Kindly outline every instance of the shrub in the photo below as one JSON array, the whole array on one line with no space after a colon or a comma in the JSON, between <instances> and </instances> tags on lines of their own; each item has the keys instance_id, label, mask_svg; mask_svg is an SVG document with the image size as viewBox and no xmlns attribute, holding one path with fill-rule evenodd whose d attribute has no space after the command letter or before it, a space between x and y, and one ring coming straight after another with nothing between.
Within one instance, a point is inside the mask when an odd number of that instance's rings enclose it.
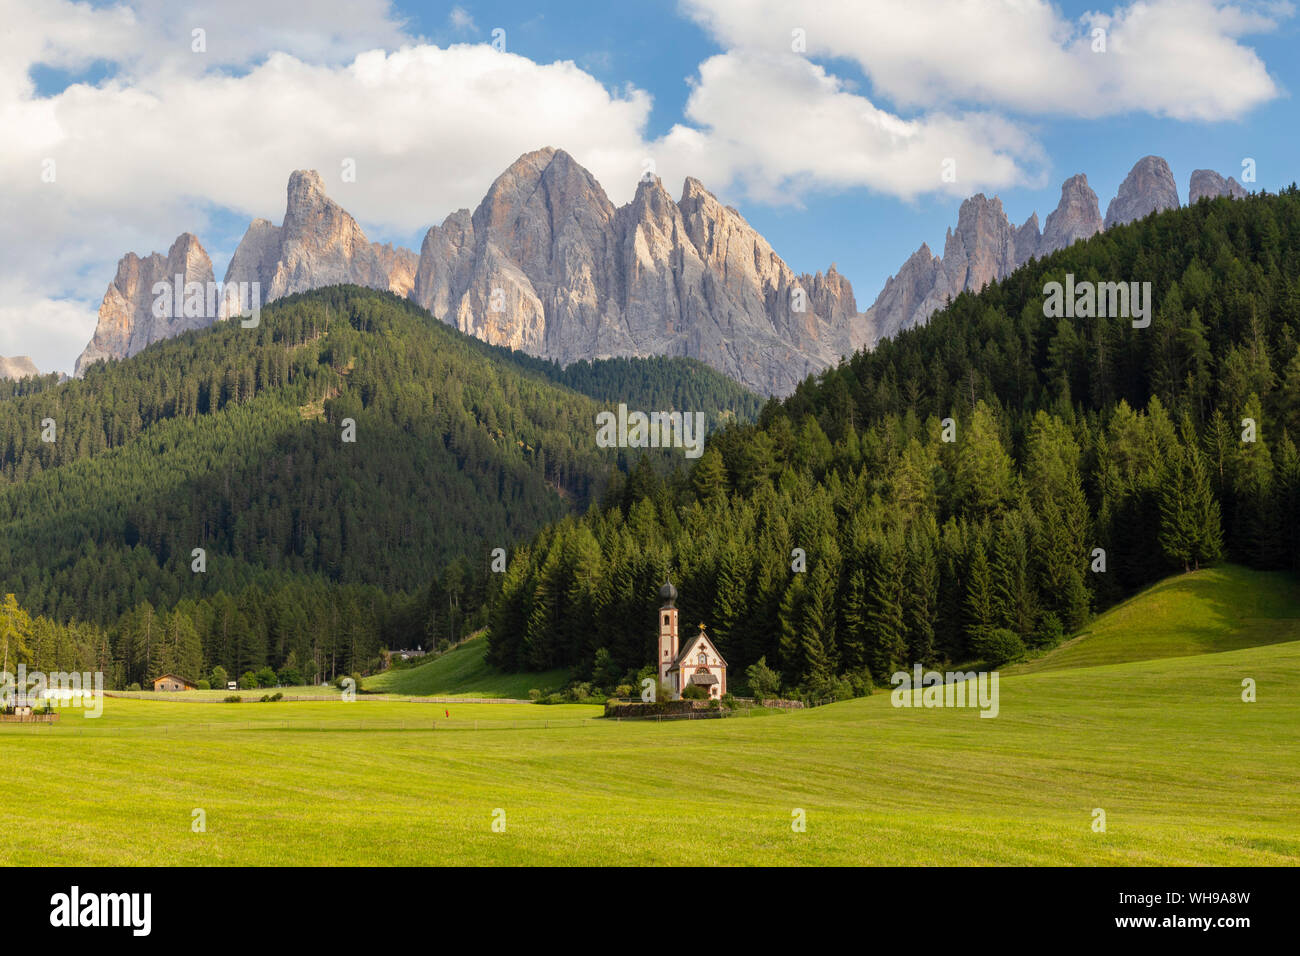
<instances>
[{"instance_id":1,"label":"shrub","mask_svg":"<svg viewBox=\"0 0 1300 956\"><path fill-rule=\"evenodd\" d=\"M230 695L224 698L224 703L238 703L242 702L242 697L238 695Z\"/></svg>"},{"instance_id":2,"label":"shrub","mask_svg":"<svg viewBox=\"0 0 1300 956\"><path fill-rule=\"evenodd\" d=\"M834 680L829 687L827 696L838 702L851 699L857 696L853 683L849 680L847 676L842 676Z\"/></svg>"},{"instance_id":3,"label":"shrub","mask_svg":"<svg viewBox=\"0 0 1300 956\"><path fill-rule=\"evenodd\" d=\"M256 689L258 686L256 675L251 671L247 671L238 679L238 685L241 690Z\"/></svg>"},{"instance_id":4,"label":"shrub","mask_svg":"<svg viewBox=\"0 0 1300 956\"><path fill-rule=\"evenodd\" d=\"M285 667L278 673L278 683L285 686L297 686L303 683L302 677L298 670L289 667Z\"/></svg>"},{"instance_id":5,"label":"shrub","mask_svg":"<svg viewBox=\"0 0 1300 956\"><path fill-rule=\"evenodd\" d=\"M989 667L996 668L1024 657L1026 650L1024 643L1016 633L1005 629L994 629L983 635L977 637L973 643L973 649Z\"/></svg>"},{"instance_id":6,"label":"shrub","mask_svg":"<svg viewBox=\"0 0 1300 956\"><path fill-rule=\"evenodd\" d=\"M852 696L857 697L870 696L874 690L874 684L869 670L864 667L860 670L848 672L845 676L852 688Z\"/></svg>"},{"instance_id":7,"label":"shrub","mask_svg":"<svg viewBox=\"0 0 1300 956\"><path fill-rule=\"evenodd\" d=\"M779 696L781 678L781 674L768 667L764 656L746 669L746 676L752 696L759 699Z\"/></svg>"},{"instance_id":8,"label":"shrub","mask_svg":"<svg viewBox=\"0 0 1300 956\"><path fill-rule=\"evenodd\" d=\"M695 700L700 700L708 698L707 692L701 687L695 684L690 684L683 690L681 695L682 699Z\"/></svg>"},{"instance_id":9,"label":"shrub","mask_svg":"<svg viewBox=\"0 0 1300 956\"><path fill-rule=\"evenodd\" d=\"M541 699L543 695L541 690L534 688L528 691L528 698L532 701L537 701Z\"/></svg>"},{"instance_id":10,"label":"shrub","mask_svg":"<svg viewBox=\"0 0 1300 956\"><path fill-rule=\"evenodd\" d=\"M126 688L127 692L137 692L141 690L141 685L137 682L133 682L128 684Z\"/></svg>"},{"instance_id":11,"label":"shrub","mask_svg":"<svg viewBox=\"0 0 1300 956\"><path fill-rule=\"evenodd\" d=\"M211 686L209 681L205 679L199 679L196 684L196 688L199 690L210 690Z\"/></svg>"},{"instance_id":12,"label":"shrub","mask_svg":"<svg viewBox=\"0 0 1300 956\"><path fill-rule=\"evenodd\" d=\"M270 666L264 666L256 672L255 677L258 687L267 688L276 686L278 679L276 672Z\"/></svg>"},{"instance_id":13,"label":"shrub","mask_svg":"<svg viewBox=\"0 0 1300 956\"><path fill-rule=\"evenodd\" d=\"M635 696L635 689L633 685L626 683L621 683L615 689L614 696L621 698L631 698Z\"/></svg>"},{"instance_id":14,"label":"shrub","mask_svg":"<svg viewBox=\"0 0 1300 956\"><path fill-rule=\"evenodd\" d=\"M270 697L270 701L279 701L283 699L283 694L277 691L275 694Z\"/></svg>"}]
</instances>

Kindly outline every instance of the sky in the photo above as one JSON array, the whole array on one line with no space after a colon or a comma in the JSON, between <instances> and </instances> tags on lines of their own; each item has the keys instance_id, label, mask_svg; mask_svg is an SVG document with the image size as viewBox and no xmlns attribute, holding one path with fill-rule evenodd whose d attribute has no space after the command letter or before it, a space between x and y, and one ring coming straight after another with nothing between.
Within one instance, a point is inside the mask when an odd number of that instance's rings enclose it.
<instances>
[{"instance_id":1,"label":"sky","mask_svg":"<svg viewBox=\"0 0 1300 956\"><path fill-rule=\"evenodd\" d=\"M1102 213L1132 164L1150 153L1168 159L1184 202L1192 170L1206 167L1271 192L1300 180L1300 118L1292 95L1300 84L1300 19L1292 2L1146 0L1103 7L1032 0L678 0L584 3L225 0L129 0L83 3L60 0L0 0L0 355L30 355L42 371L69 371L94 330L97 309L122 254L164 252L181 232L194 232L211 256L218 279L252 217L281 221L289 172L318 168L332 197L357 219L369 238L419 248L425 231L459 208L474 208L495 178L520 154L546 145L565 149L592 172L616 204L627 202L645 170L659 175L674 196L691 175L745 216L797 273L836 268L853 283L859 309L870 306L886 280L923 241L939 253L964 197L998 195L1014 224L1055 209L1063 180L1082 171L1098 196Z\"/></svg>"}]
</instances>

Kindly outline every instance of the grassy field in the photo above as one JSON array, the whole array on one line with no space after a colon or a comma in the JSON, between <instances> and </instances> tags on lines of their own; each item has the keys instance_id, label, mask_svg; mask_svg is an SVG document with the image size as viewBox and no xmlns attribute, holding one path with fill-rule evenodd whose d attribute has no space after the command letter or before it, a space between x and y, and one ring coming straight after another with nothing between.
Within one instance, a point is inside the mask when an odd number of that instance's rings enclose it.
<instances>
[{"instance_id":1,"label":"grassy field","mask_svg":"<svg viewBox=\"0 0 1300 956\"><path fill-rule=\"evenodd\" d=\"M1300 640L1300 585L1294 575L1281 572L1256 572L1240 566L1227 565L1168 578L1103 614L1075 638L1037 659L1006 671L1011 674L1202 654Z\"/></svg>"},{"instance_id":2,"label":"grassy field","mask_svg":"<svg viewBox=\"0 0 1300 956\"><path fill-rule=\"evenodd\" d=\"M570 672L562 669L536 673L513 674L498 671L486 662L487 640L480 637L465 642L453 650L430 661L413 667L390 670L363 680L362 685L366 691L410 696L490 697L527 699L530 690L560 690L570 681Z\"/></svg>"},{"instance_id":3,"label":"grassy field","mask_svg":"<svg viewBox=\"0 0 1300 956\"><path fill-rule=\"evenodd\" d=\"M100 720L85 720L71 709L56 727L0 725L0 745L17 782L0 802L0 864L171 864L571 864L1300 864L1300 750L1293 743L1300 716L1300 640L1219 652L1095 666L1064 666L1001 679L1000 716L985 720L973 709L895 709L888 693L802 712L710 721L614 723L583 705L426 704L384 699L230 705L110 699ZM1251 573L1230 569L1219 587L1234 596ZM1260 601L1245 604L1245 617L1275 610L1262 579ZM1241 681L1257 680L1258 702L1242 702ZM206 833L190 830L195 808L206 813ZM806 812L806 833L790 828L795 809ZM1091 829L1097 807L1106 812L1106 833ZM504 812L505 832L491 828L497 810Z\"/></svg>"},{"instance_id":4,"label":"grassy field","mask_svg":"<svg viewBox=\"0 0 1300 956\"><path fill-rule=\"evenodd\" d=\"M185 701L223 702L228 696L239 696L244 701L259 701L262 696L280 693L285 696L302 697L319 697L323 699L336 698L340 696L340 690L332 686L308 685L295 685L263 688L232 690L224 689L192 690L181 692ZM136 692L121 691L110 692L120 696L141 699L167 701L177 699L171 692L144 690Z\"/></svg>"}]
</instances>

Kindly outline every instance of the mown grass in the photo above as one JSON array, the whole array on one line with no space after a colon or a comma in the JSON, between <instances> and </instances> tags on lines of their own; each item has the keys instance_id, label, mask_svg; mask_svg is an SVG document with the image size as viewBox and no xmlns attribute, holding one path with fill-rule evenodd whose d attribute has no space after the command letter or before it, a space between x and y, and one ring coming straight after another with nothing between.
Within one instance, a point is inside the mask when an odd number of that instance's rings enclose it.
<instances>
[{"instance_id":1,"label":"mown grass","mask_svg":"<svg viewBox=\"0 0 1300 956\"><path fill-rule=\"evenodd\" d=\"M515 704L423 704L389 700L228 705L110 699L100 721L85 721L72 710L56 728L0 727L11 783L0 806L0 863L61 864L601 864L1300 864L1300 750L1291 744L1300 718L1300 642L1191 657L1052 671L1002 679L999 717L982 719L976 710L895 709L888 694L765 719L650 723L590 721L591 706L525 707ZM1241 701L1243 677L1258 681L1258 702ZM193 809L206 811L206 833L191 832ZM794 809L807 812L806 833L790 828ZM1092 831L1094 807L1107 814L1106 833ZM524 717L556 720L550 728L517 726ZM506 832L491 830L496 809L506 812ZM437 729L412 729L451 709Z\"/></svg>"},{"instance_id":2,"label":"mown grass","mask_svg":"<svg viewBox=\"0 0 1300 956\"><path fill-rule=\"evenodd\" d=\"M1034 660L1007 671L1021 673L1210 653L1300 640L1300 585L1293 574L1281 572L1259 572L1231 564L1168 578L1104 613L1070 641Z\"/></svg>"},{"instance_id":3,"label":"mown grass","mask_svg":"<svg viewBox=\"0 0 1300 956\"><path fill-rule=\"evenodd\" d=\"M166 701L170 698L191 701L223 702L227 697L238 696L244 701L259 701L262 696L279 693L285 696L304 697L336 698L340 696L340 690L332 686L308 685L297 685L265 688L240 689L232 691L227 689L190 690L175 692L156 691L151 690L110 692L119 696L153 700Z\"/></svg>"},{"instance_id":4,"label":"mown grass","mask_svg":"<svg viewBox=\"0 0 1300 956\"><path fill-rule=\"evenodd\" d=\"M486 662L487 642L484 636L467 641L448 653L414 667L394 669L364 679L361 686L369 692L417 696L470 697L528 699L529 690L559 690L570 681L570 672L564 669L532 673L504 673Z\"/></svg>"}]
</instances>

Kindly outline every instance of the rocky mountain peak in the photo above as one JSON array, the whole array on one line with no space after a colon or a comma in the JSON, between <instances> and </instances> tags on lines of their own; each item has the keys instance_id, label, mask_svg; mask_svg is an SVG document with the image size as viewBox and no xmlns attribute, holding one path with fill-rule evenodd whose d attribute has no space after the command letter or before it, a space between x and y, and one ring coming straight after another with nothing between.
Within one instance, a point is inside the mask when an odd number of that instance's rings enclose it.
<instances>
[{"instance_id":1,"label":"rocky mountain peak","mask_svg":"<svg viewBox=\"0 0 1300 956\"><path fill-rule=\"evenodd\" d=\"M1247 198L1248 192L1232 176L1226 179L1213 170L1197 169L1191 175L1189 186L1189 204L1194 204L1202 198L1217 198L1221 196L1237 199Z\"/></svg>"},{"instance_id":2,"label":"rocky mountain peak","mask_svg":"<svg viewBox=\"0 0 1300 956\"><path fill-rule=\"evenodd\" d=\"M953 294L943 260L934 254L927 243L923 244L907 259L897 273L889 278L873 305L865 312L863 337L869 347L881 339L892 337L903 329L926 322L933 311L943 306Z\"/></svg>"},{"instance_id":3,"label":"rocky mountain peak","mask_svg":"<svg viewBox=\"0 0 1300 956\"><path fill-rule=\"evenodd\" d=\"M1097 194L1090 188L1085 174L1080 173L1070 177L1062 184L1060 199L1055 210L1048 216L1036 255L1040 258L1100 232L1103 227L1103 220L1100 213Z\"/></svg>"},{"instance_id":4,"label":"rocky mountain peak","mask_svg":"<svg viewBox=\"0 0 1300 956\"><path fill-rule=\"evenodd\" d=\"M324 180L317 170L295 170L290 175L287 187L288 202L287 206L290 211L311 206L320 203L332 203L326 193Z\"/></svg>"},{"instance_id":5,"label":"rocky mountain peak","mask_svg":"<svg viewBox=\"0 0 1300 956\"><path fill-rule=\"evenodd\" d=\"M1020 265L1032 258L1037 254L1041 238L1038 216L1035 211L1023 224L1013 230L1013 241L1016 265Z\"/></svg>"},{"instance_id":6,"label":"rocky mountain peak","mask_svg":"<svg viewBox=\"0 0 1300 956\"><path fill-rule=\"evenodd\" d=\"M612 356L685 355L696 357L765 394L786 394L811 371L823 369L848 352L856 311L851 286L836 272L798 277L736 210L723 204L697 180L687 179L676 203L656 176L644 177L629 204L616 209L592 174L566 152L549 148L524 154L499 175L471 217L458 212L426 233L411 297L441 318L471 335L563 362Z\"/></svg>"},{"instance_id":7,"label":"rocky mountain peak","mask_svg":"<svg viewBox=\"0 0 1300 956\"><path fill-rule=\"evenodd\" d=\"M1040 234L1037 213L1031 214L1020 227L1012 227L999 198L976 194L960 204L957 227L947 230L942 258L936 257L924 243L889 281L864 317L865 339L869 344L912 326L925 323L931 314L963 291L978 291L990 282L1000 280L1033 257L1040 257L1100 231L1102 222L1095 193L1089 187L1085 175L1074 175L1062 185L1060 202Z\"/></svg>"},{"instance_id":8,"label":"rocky mountain peak","mask_svg":"<svg viewBox=\"0 0 1300 956\"><path fill-rule=\"evenodd\" d=\"M290 294L329 285L348 283L383 289L411 286L400 274L393 278L355 220L327 194L323 177L315 170L295 170L288 179L284 223L278 228L265 219L254 219L229 263L224 283L259 283L261 305ZM390 256L390 267L402 270L403 256Z\"/></svg>"},{"instance_id":9,"label":"rocky mountain peak","mask_svg":"<svg viewBox=\"0 0 1300 956\"><path fill-rule=\"evenodd\" d=\"M1116 196L1108 206L1104 224L1107 229L1143 218L1153 212L1179 207L1180 203L1176 184L1167 162L1162 157L1146 156L1137 162L1121 184Z\"/></svg>"},{"instance_id":10,"label":"rocky mountain peak","mask_svg":"<svg viewBox=\"0 0 1300 956\"><path fill-rule=\"evenodd\" d=\"M32 360L28 355L10 357L0 356L0 379L11 379L15 380L27 377L35 377L41 374Z\"/></svg>"},{"instance_id":11,"label":"rocky mountain peak","mask_svg":"<svg viewBox=\"0 0 1300 956\"><path fill-rule=\"evenodd\" d=\"M963 202L959 210L957 229L948 231L942 263L951 287L958 291L966 289L977 291L988 283L1009 273L1017 266L1014 231L999 199L976 194Z\"/></svg>"},{"instance_id":12,"label":"rocky mountain peak","mask_svg":"<svg viewBox=\"0 0 1300 956\"><path fill-rule=\"evenodd\" d=\"M413 288L419 260L418 255L411 250L388 243L382 244L375 242L372 246L381 268L388 278L388 290L404 298L408 296Z\"/></svg>"},{"instance_id":13,"label":"rocky mountain peak","mask_svg":"<svg viewBox=\"0 0 1300 956\"><path fill-rule=\"evenodd\" d=\"M212 324L218 317L216 298L207 296L214 279L210 257L192 233L182 233L173 243L165 256L155 252L144 258L129 252L119 260L117 271L101 302L95 332L76 362L75 375L80 378L91 364L102 359L130 357L153 342ZM194 290L190 283L198 283L202 290L197 298L190 295ZM160 293L153 290L162 282L168 288ZM153 308L160 295L159 309Z\"/></svg>"},{"instance_id":14,"label":"rocky mountain peak","mask_svg":"<svg viewBox=\"0 0 1300 956\"><path fill-rule=\"evenodd\" d=\"M712 198L712 194L707 190L701 181L693 177L688 176L684 179L681 196L679 204L684 206L688 201L704 197Z\"/></svg>"}]
</instances>

